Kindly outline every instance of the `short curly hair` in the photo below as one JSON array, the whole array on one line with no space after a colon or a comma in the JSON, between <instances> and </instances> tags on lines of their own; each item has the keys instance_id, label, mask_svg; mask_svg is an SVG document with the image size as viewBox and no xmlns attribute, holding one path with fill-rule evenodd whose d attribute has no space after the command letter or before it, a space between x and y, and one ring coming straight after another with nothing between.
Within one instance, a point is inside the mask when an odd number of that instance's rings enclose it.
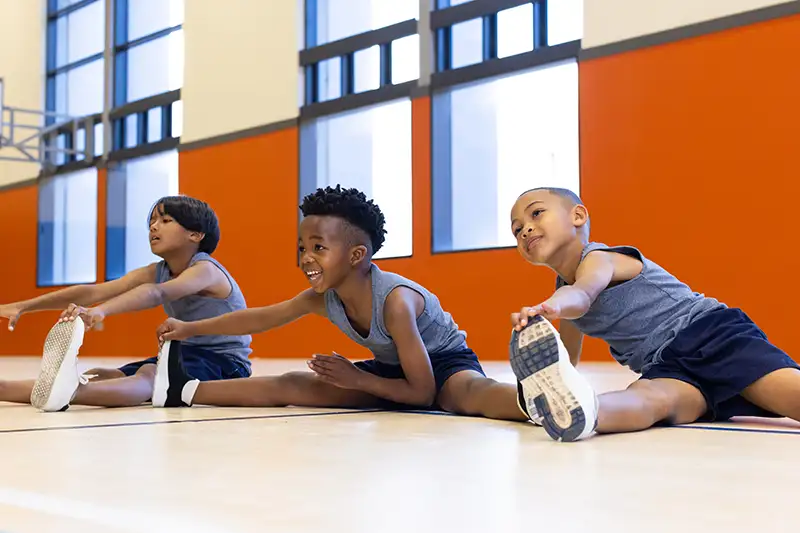
<instances>
[{"instance_id":1,"label":"short curly hair","mask_svg":"<svg viewBox=\"0 0 800 533\"><path fill-rule=\"evenodd\" d=\"M364 193L354 188L343 188L339 184L335 187L318 188L315 192L305 196L300 207L302 213L304 217L315 215L320 216L334 216L342 219L351 225L365 232L369 238L372 247L371 254L377 253L383 245L385 240L385 218L378 205L372 200L368 200Z\"/></svg>"}]
</instances>

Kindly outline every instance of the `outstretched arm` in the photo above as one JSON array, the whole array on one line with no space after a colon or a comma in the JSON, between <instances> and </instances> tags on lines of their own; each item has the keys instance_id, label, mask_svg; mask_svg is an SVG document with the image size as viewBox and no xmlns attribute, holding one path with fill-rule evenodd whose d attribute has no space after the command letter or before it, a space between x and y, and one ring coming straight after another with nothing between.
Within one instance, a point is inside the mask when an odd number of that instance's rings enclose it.
<instances>
[{"instance_id":1,"label":"outstretched arm","mask_svg":"<svg viewBox=\"0 0 800 533\"><path fill-rule=\"evenodd\" d=\"M529 316L541 315L549 320L553 320L561 318L576 319L584 315L589 309L597 297L609 284L614 277L615 265L610 253L594 252L587 255L585 259L581 262L576 272L576 280L574 284L560 287L545 302L533 307L525 307L518 313L512 314L512 323L518 331L527 325Z\"/></svg>"},{"instance_id":2,"label":"outstretched arm","mask_svg":"<svg viewBox=\"0 0 800 533\"><path fill-rule=\"evenodd\" d=\"M160 340L180 340L199 335L245 335L259 333L287 324L305 315L313 313L325 316L324 296L316 294L312 289L307 289L291 299L280 303L265 307L246 309L229 313L212 318L191 322L185 322L170 318L159 327L157 333Z\"/></svg>"},{"instance_id":3,"label":"outstretched arm","mask_svg":"<svg viewBox=\"0 0 800 533\"><path fill-rule=\"evenodd\" d=\"M142 285L151 283L155 280L156 270L156 263L134 270L119 279L93 285L78 285L51 292L32 299L0 306L0 316L9 319L9 329L13 330L21 314L32 312L50 310L62 310L73 303L82 306L90 306L108 300Z\"/></svg>"}]
</instances>

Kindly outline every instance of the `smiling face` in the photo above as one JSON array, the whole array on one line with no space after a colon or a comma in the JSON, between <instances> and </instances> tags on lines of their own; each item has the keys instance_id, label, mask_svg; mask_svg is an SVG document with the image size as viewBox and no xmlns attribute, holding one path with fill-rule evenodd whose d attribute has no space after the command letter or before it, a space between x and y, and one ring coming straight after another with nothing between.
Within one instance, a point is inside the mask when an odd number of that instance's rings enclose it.
<instances>
[{"instance_id":1,"label":"smiling face","mask_svg":"<svg viewBox=\"0 0 800 533\"><path fill-rule=\"evenodd\" d=\"M172 253L185 250L193 247L197 248L204 235L199 232L189 231L182 226L172 217L164 212L163 205L157 205L152 211L150 219L150 228L149 235L151 251L156 255L162 258Z\"/></svg>"},{"instance_id":2,"label":"smiling face","mask_svg":"<svg viewBox=\"0 0 800 533\"><path fill-rule=\"evenodd\" d=\"M571 205L570 201L546 190L534 190L526 193L519 197L511 211L511 229L516 238L518 253L532 264L548 264L558 252L575 241L585 239L584 227L588 219L588 213L583 205Z\"/></svg>"},{"instance_id":3,"label":"smiling face","mask_svg":"<svg viewBox=\"0 0 800 533\"><path fill-rule=\"evenodd\" d=\"M298 248L300 256L300 265L315 292L322 295L326 290L338 288L359 263L368 258L368 248L358 240L357 229L349 227L348 223L339 217L312 215L304 218L300 225L300 236Z\"/></svg>"}]
</instances>

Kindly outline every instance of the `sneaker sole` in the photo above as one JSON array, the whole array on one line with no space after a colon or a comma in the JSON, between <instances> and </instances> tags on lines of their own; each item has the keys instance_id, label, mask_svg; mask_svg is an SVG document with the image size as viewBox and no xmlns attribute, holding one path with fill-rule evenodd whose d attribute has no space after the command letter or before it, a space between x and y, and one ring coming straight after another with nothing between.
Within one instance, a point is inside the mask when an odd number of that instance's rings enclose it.
<instances>
[{"instance_id":1,"label":"sneaker sole","mask_svg":"<svg viewBox=\"0 0 800 533\"><path fill-rule=\"evenodd\" d=\"M159 353L158 357L157 368L154 383L153 395L151 401L152 407L165 407L169 385L169 357L171 341L165 341Z\"/></svg>"},{"instance_id":2,"label":"sneaker sole","mask_svg":"<svg viewBox=\"0 0 800 533\"><path fill-rule=\"evenodd\" d=\"M526 399L532 399L541 419L541 423L550 437L557 441L569 442L587 437L595 430L597 421L597 400L592 388L570 362L568 353L561 343L556 330L549 322L539 315L531 319L527 327L518 333L515 329L512 335L510 350L510 360L512 369L521 385Z\"/></svg>"},{"instance_id":3,"label":"sneaker sole","mask_svg":"<svg viewBox=\"0 0 800 533\"><path fill-rule=\"evenodd\" d=\"M60 322L51 328L45 341L41 369L32 391L30 401L33 406L43 411L65 411L69 406L69 401L64 405L50 405L51 397L61 370L65 363L73 365L83 341L84 331L84 322L78 317L72 322Z\"/></svg>"}]
</instances>

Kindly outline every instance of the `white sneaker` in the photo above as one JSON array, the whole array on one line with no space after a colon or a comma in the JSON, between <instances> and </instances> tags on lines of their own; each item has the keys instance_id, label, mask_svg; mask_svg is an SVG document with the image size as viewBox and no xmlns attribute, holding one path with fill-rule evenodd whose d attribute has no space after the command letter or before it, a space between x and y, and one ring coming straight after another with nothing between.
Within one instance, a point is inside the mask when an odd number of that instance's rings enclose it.
<instances>
[{"instance_id":1,"label":"white sneaker","mask_svg":"<svg viewBox=\"0 0 800 533\"><path fill-rule=\"evenodd\" d=\"M539 420L552 439L559 441L573 441L589 437L596 429L598 405L597 396L589 383L570 362L569 355L556 329L543 317L535 315L521 332L513 331L510 346L510 362L521 388L525 410Z\"/></svg>"},{"instance_id":2,"label":"white sneaker","mask_svg":"<svg viewBox=\"0 0 800 533\"><path fill-rule=\"evenodd\" d=\"M43 356L40 372L32 391L30 401L33 406L45 412L65 411L69 406L80 384L86 383L86 379L78 373L77 364L77 355L83 341L85 326L81 318L77 317L74 321L58 322L50 331L45 341Z\"/></svg>"}]
</instances>

